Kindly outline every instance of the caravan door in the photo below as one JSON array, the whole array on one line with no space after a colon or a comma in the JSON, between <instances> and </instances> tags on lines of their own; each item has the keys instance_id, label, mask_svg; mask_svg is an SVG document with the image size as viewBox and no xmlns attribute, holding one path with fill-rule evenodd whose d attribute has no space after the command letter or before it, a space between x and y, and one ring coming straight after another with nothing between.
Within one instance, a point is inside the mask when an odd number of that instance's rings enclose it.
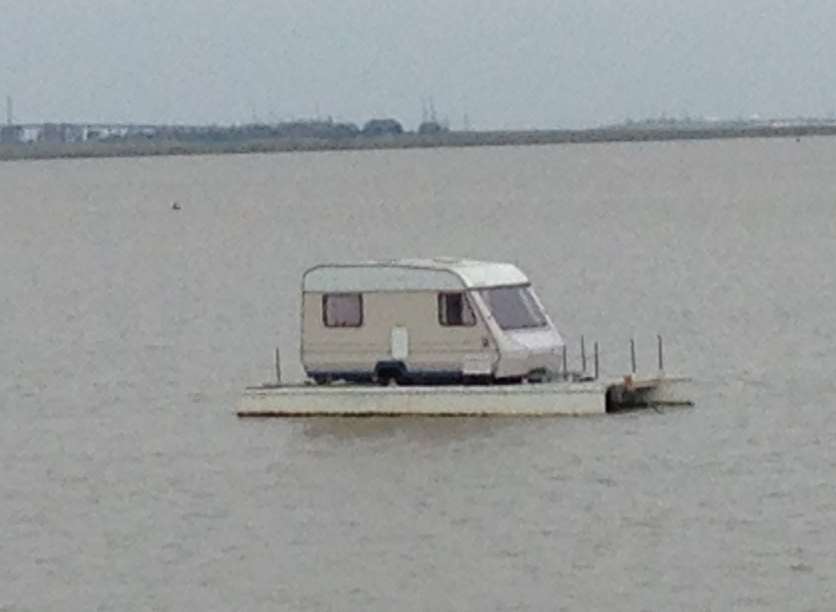
<instances>
[{"instance_id":1,"label":"caravan door","mask_svg":"<svg viewBox=\"0 0 836 612\"><path fill-rule=\"evenodd\" d=\"M404 361L408 358L409 352L409 337L407 328L403 327L393 327L390 336L390 353L393 360Z\"/></svg>"}]
</instances>

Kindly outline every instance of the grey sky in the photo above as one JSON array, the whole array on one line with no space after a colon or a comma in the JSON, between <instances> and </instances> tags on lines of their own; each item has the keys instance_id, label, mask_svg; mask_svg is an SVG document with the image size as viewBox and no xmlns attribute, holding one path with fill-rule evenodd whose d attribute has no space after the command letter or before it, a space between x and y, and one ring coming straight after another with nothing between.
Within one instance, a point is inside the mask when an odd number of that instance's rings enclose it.
<instances>
[{"instance_id":1,"label":"grey sky","mask_svg":"<svg viewBox=\"0 0 836 612\"><path fill-rule=\"evenodd\" d=\"M799 115L830 116L836 112L836 0L521 0L491 3L472 0L307 0L0 0L0 94L14 96L18 121L248 122L255 118L265 121L330 114L339 119L361 121L373 115L394 115L413 127L421 118L421 97L433 96L437 109L457 128L467 112L474 127L577 127L661 114L702 116Z\"/></svg>"}]
</instances>

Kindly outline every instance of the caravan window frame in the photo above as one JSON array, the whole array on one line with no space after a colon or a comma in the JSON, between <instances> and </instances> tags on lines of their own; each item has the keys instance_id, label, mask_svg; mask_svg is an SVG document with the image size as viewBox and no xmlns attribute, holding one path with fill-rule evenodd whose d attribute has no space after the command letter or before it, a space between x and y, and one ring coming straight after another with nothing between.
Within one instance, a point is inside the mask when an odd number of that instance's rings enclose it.
<instances>
[{"instance_id":1,"label":"caravan window frame","mask_svg":"<svg viewBox=\"0 0 836 612\"><path fill-rule=\"evenodd\" d=\"M324 293L321 300L322 318L323 325L327 328L332 329L359 328L363 326L364 320L364 305L363 294L359 292L335 292L333 293ZM342 323L335 323L329 322L328 311L328 300L332 298L356 298L359 308L359 317L356 322Z\"/></svg>"},{"instance_id":2,"label":"caravan window frame","mask_svg":"<svg viewBox=\"0 0 836 612\"><path fill-rule=\"evenodd\" d=\"M438 293L437 302L437 314L439 324L444 327L474 327L477 323L476 311L468 296L466 291L447 291ZM461 296L463 308L462 313L462 323L450 323L445 321L446 317L446 311L444 307L446 298L450 296ZM470 312L470 316L469 321L465 315L465 310Z\"/></svg>"}]
</instances>

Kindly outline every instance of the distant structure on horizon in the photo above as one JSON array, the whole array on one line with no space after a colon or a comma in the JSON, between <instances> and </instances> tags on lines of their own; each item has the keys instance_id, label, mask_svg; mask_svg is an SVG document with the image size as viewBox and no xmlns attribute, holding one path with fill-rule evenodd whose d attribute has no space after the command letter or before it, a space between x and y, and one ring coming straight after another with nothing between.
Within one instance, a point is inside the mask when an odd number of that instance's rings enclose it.
<instances>
[{"instance_id":1,"label":"distant structure on horizon","mask_svg":"<svg viewBox=\"0 0 836 612\"><path fill-rule=\"evenodd\" d=\"M449 126L446 121L438 121L436 110L433 97L422 99L422 120L417 130L419 134L437 134L449 131Z\"/></svg>"},{"instance_id":2,"label":"distant structure on horizon","mask_svg":"<svg viewBox=\"0 0 836 612\"><path fill-rule=\"evenodd\" d=\"M14 144L22 142L23 138L23 130L14 124L13 101L11 96L6 96L6 121L4 125L0 126L0 144Z\"/></svg>"},{"instance_id":3,"label":"distant structure on horizon","mask_svg":"<svg viewBox=\"0 0 836 612\"><path fill-rule=\"evenodd\" d=\"M379 137L396 136L407 132L398 120L391 118L377 118L367 121L362 128L353 123L336 122L330 119L299 120L269 124L259 123L226 126L208 125L162 125L83 123L52 123L0 125L0 144L43 143L53 145L98 142L104 143L149 141L194 143L221 142L244 142L256 140L289 140L334 142L359 137Z\"/></svg>"},{"instance_id":4,"label":"distant structure on horizon","mask_svg":"<svg viewBox=\"0 0 836 612\"><path fill-rule=\"evenodd\" d=\"M415 130L406 130L401 122L391 117L372 118L361 125L350 122L338 122L329 117L324 119L304 119L273 123L254 123L242 125L181 125L114 123L15 123L12 96L6 96L6 123L0 123L0 145L16 147L45 145L44 149L62 152L64 145L120 143L127 146L153 142L154 147L221 145L231 148L238 145L265 148L287 147L291 150L307 148L395 146L404 134L403 146L434 146L444 142L462 143L461 132L450 140L444 136L451 131L447 119L438 119L432 98L422 100L422 120ZM765 118L755 117L731 119L682 117L674 118L663 116L600 126L589 130L594 139L620 138L637 139L683 137L722 137L726 134L759 131L801 130L806 133L836 133L836 118ZM518 130L473 132L469 117L466 112L463 119L463 132L469 132L478 144L486 142L485 138L522 143L575 141L586 130ZM38 150L25 155L39 155ZM416 135L423 138L409 139Z\"/></svg>"},{"instance_id":5,"label":"distant structure on horizon","mask_svg":"<svg viewBox=\"0 0 836 612\"><path fill-rule=\"evenodd\" d=\"M398 135L404 132L402 124L397 120L390 118L385 118L381 119L371 119L365 123L361 131L363 135L372 137L392 135Z\"/></svg>"},{"instance_id":6,"label":"distant structure on horizon","mask_svg":"<svg viewBox=\"0 0 836 612\"><path fill-rule=\"evenodd\" d=\"M656 118L648 118L636 120L628 119L621 123L602 126L598 129L613 129L668 130L674 129L686 131L691 130L706 130L756 128L784 128L797 127L828 126L836 124L836 119L832 118L797 117L782 117L765 118L755 115L747 118L689 117L671 117L664 115Z\"/></svg>"}]
</instances>

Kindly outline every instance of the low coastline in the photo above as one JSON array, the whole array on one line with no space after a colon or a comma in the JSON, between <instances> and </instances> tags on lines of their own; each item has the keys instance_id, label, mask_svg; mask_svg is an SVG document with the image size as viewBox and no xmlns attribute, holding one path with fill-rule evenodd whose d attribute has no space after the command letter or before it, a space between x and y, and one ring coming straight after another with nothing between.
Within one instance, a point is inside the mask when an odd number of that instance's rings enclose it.
<instances>
[{"instance_id":1,"label":"low coastline","mask_svg":"<svg viewBox=\"0 0 836 612\"><path fill-rule=\"evenodd\" d=\"M836 135L836 124L820 125L681 128L650 128L620 127L579 130L454 131L431 134L408 133L372 137L363 135L344 138L269 138L234 141L205 141L197 142L174 140L135 139L109 142L0 144L0 161L162 156L242 154L263 153L401 149L455 147L552 145L559 144L637 142L750 138L792 138Z\"/></svg>"}]
</instances>

